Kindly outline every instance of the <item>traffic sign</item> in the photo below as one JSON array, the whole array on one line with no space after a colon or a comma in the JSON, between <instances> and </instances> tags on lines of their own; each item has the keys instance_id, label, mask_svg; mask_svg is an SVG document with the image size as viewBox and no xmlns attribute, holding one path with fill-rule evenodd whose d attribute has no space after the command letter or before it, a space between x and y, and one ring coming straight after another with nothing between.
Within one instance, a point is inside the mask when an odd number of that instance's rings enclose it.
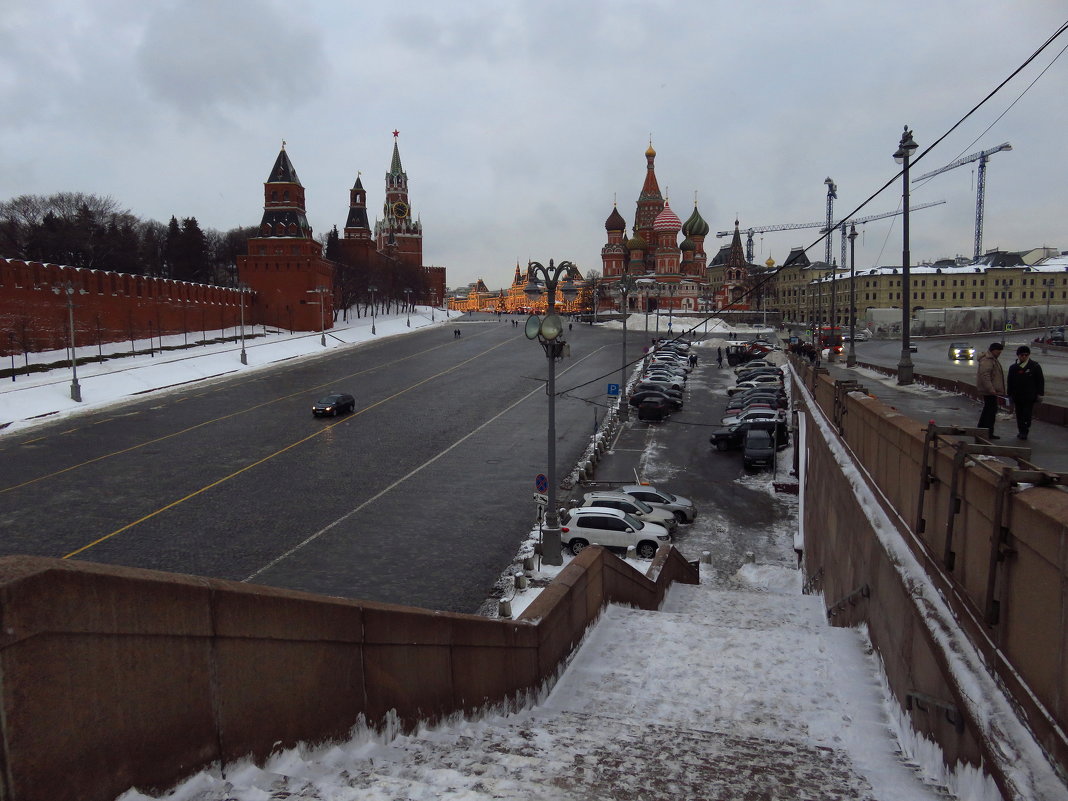
<instances>
[{"instance_id":1,"label":"traffic sign","mask_svg":"<svg viewBox=\"0 0 1068 801\"><path fill-rule=\"evenodd\" d=\"M548 478L543 474L538 474L535 479L535 487L538 493L545 493L548 489Z\"/></svg>"},{"instance_id":2,"label":"traffic sign","mask_svg":"<svg viewBox=\"0 0 1068 801\"><path fill-rule=\"evenodd\" d=\"M620 384L610 383L607 386L607 392L608 396L613 397L618 397L620 394Z\"/></svg>"},{"instance_id":3,"label":"traffic sign","mask_svg":"<svg viewBox=\"0 0 1068 801\"><path fill-rule=\"evenodd\" d=\"M534 500L538 506L547 506L548 500L547 494L539 493L534 493Z\"/></svg>"}]
</instances>

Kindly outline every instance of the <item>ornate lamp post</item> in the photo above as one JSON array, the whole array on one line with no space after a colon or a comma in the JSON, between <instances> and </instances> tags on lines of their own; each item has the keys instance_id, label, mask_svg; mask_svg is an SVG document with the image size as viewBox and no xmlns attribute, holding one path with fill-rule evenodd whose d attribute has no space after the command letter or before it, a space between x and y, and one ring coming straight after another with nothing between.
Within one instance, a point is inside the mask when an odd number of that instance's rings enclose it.
<instances>
[{"instance_id":1,"label":"ornate lamp post","mask_svg":"<svg viewBox=\"0 0 1068 801\"><path fill-rule=\"evenodd\" d=\"M673 335L673 318L674 298L678 285L674 283L668 283L665 287L668 293L669 299L668 335Z\"/></svg>"},{"instance_id":2,"label":"ornate lamp post","mask_svg":"<svg viewBox=\"0 0 1068 801\"><path fill-rule=\"evenodd\" d=\"M898 385L911 385L914 380L914 368L911 358L910 338L911 300L909 234L909 169L911 156L919 148L913 139L912 132L905 126L898 148L894 155L895 161L903 165L902 228L903 243L902 258L902 348L898 368Z\"/></svg>"},{"instance_id":3,"label":"ornate lamp post","mask_svg":"<svg viewBox=\"0 0 1068 801\"><path fill-rule=\"evenodd\" d=\"M371 296L372 329L371 334L376 335L375 316L375 294L377 291L377 287L373 284L368 286L368 290Z\"/></svg>"},{"instance_id":4,"label":"ornate lamp post","mask_svg":"<svg viewBox=\"0 0 1068 801\"><path fill-rule=\"evenodd\" d=\"M404 293L406 300L406 326L410 328L410 315L411 303L410 298L413 291L409 288L405 288Z\"/></svg>"},{"instance_id":5,"label":"ornate lamp post","mask_svg":"<svg viewBox=\"0 0 1068 801\"><path fill-rule=\"evenodd\" d=\"M563 356L565 342L562 338L563 322L555 312L556 293L558 286L565 301L573 300L577 294L577 289L569 274L569 269L574 265L569 261L563 261L556 267L551 259L548 268L537 262L529 262L528 267L529 280L523 291L532 303L542 296L543 290L537 279L540 274L547 296L546 313L543 319L533 315L526 321L525 334L530 339L539 339L548 359L548 378L547 382L548 408L547 457L548 498L542 542L542 556L546 565L562 565L562 556L559 515L557 505L555 406L555 361Z\"/></svg>"},{"instance_id":6,"label":"ornate lamp post","mask_svg":"<svg viewBox=\"0 0 1068 801\"><path fill-rule=\"evenodd\" d=\"M855 311L856 307L855 288L855 240L857 236L855 224L851 224L850 232L848 236L850 247L850 255L849 320L850 340L847 358L847 366L852 367L856 365L855 342Z\"/></svg>"},{"instance_id":7,"label":"ornate lamp post","mask_svg":"<svg viewBox=\"0 0 1068 801\"><path fill-rule=\"evenodd\" d=\"M73 298L75 291L73 283L68 280L64 285L53 287L53 292L57 294L66 294L69 319L69 341L71 353L72 380L70 390L71 399L80 403L82 399L76 369L75 333L73 312L74 308Z\"/></svg>"},{"instance_id":8,"label":"ornate lamp post","mask_svg":"<svg viewBox=\"0 0 1068 801\"><path fill-rule=\"evenodd\" d=\"M15 350L15 336L14 332L9 331L8 334L10 346L11 368L12 373L11 378L14 383L16 381L14 352Z\"/></svg>"}]
</instances>

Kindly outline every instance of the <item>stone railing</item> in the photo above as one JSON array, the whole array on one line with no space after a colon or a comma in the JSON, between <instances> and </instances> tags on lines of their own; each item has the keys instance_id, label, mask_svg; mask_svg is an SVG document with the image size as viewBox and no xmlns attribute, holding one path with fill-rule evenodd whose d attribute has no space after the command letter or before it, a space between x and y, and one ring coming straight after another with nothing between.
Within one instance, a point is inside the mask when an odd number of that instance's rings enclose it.
<instances>
[{"instance_id":1,"label":"stone railing","mask_svg":"<svg viewBox=\"0 0 1068 801\"><path fill-rule=\"evenodd\" d=\"M409 730L418 723L492 707L527 704L553 683L563 663L605 604L615 602L656 610L671 582L697 583L697 570L672 547L663 546L645 576L602 549L593 546L574 559L516 622L327 597L242 583L39 557L7 557L0 560L0 795L1 801L109 801L131 787L161 790L204 767L248 756L260 760L281 747L347 738L361 724L378 731Z\"/></svg>"},{"instance_id":2,"label":"stone railing","mask_svg":"<svg viewBox=\"0 0 1068 801\"><path fill-rule=\"evenodd\" d=\"M1007 799L1068 798L1068 625L1068 499L1062 476L1023 469L1011 459L991 461L1000 449L929 427L797 360L805 422L804 560L808 576L817 577L835 626L866 623L896 697L908 709L915 729L939 743L950 766L958 760L985 766Z\"/></svg>"}]
</instances>

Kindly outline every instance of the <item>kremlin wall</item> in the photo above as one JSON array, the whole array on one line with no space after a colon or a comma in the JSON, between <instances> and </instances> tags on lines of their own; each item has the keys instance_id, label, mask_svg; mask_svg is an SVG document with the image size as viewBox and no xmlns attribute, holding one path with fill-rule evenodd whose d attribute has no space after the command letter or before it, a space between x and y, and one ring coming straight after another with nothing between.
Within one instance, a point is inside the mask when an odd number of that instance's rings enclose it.
<instances>
[{"instance_id":1,"label":"kremlin wall","mask_svg":"<svg viewBox=\"0 0 1068 801\"><path fill-rule=\"evenodd\" d=\"M412 218L407 186L394 132L393 158L387 177L383 219L376 221L373 236L366 211L366 195L359 177L350 193L348 216L336 261L326 259L307 219L304 189L283 145L264 187L264 203L259 236L249 239L247 255L238 258L238 273L241 289L99 270L0 258L0 356L67 348L72 315L76 347L178 334L203 334L240 325L267 325L294 331L313 331L332 327L339 273L345 273L350 297L404 300L403 288L415 290L414 303L435 305L445 299L445 268L422 265L422 224Z\"/></svg>"}]
</instances>

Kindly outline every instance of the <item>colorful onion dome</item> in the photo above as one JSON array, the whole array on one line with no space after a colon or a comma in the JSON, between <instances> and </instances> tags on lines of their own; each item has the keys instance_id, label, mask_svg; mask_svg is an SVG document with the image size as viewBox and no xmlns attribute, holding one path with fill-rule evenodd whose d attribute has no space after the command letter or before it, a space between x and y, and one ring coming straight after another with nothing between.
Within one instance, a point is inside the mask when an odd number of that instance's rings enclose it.
<instances>
[{"instance_id":1,"label":"colorful onion dome","mask_svg":"<svg viewBox=\"0 0 1068 801\"><path fill-rule=\"evenodd\" d=\"M693 212L687 220L682 229L683 233L687 236L706 236L709 232L710 228L707 222L703 219L699 213L696 204Z\"/></svg>"},{"instance_id":2,"label":"colorful onion dome","mask_svg":"<svg viewBox=\"0 0 1068 801\"><path fill-rule=\"evenodd\" d=\"M678 217L671 209L668 201L666 201L663 210L658 214L653 223L654 230L658 233L665 233L669 232L676 233L680 230L682 225L681 221Z\"/></svg>"},{"instance_id":3,"label":"colorful onion dome","mask_svg":"<svg viewBox=\"0 0 1068 801\"><path fill-rule=\"evenodd\" d=\"M680 245L680 250L685 251L696 251L696 245L689 236L687 236Z\"/></svg>"},{"instance_id":4,"label":"colorful onion dome","mask_svg":"<svg viewBox=\"0 0 1068 801\"><path fill-rule=\"evenodd\" d=\"M627 241L627 247L631 250L643 250L647 248L647 243L643 237L639 234L635 233L633 237Z\"/></svg>"},{"instance_id":5,"label":"colorful onion dome","mask_svg":"<svg viewBox=\"0 0 1068 801\"><path fill-rule=\"evenodd\" d=\"M626 228L626 224L624 218L619 213L617 208L613 206L613 211L607 219L605 223L605 227L607 231L624 231Z\"/></svg>"}]
</instances>

